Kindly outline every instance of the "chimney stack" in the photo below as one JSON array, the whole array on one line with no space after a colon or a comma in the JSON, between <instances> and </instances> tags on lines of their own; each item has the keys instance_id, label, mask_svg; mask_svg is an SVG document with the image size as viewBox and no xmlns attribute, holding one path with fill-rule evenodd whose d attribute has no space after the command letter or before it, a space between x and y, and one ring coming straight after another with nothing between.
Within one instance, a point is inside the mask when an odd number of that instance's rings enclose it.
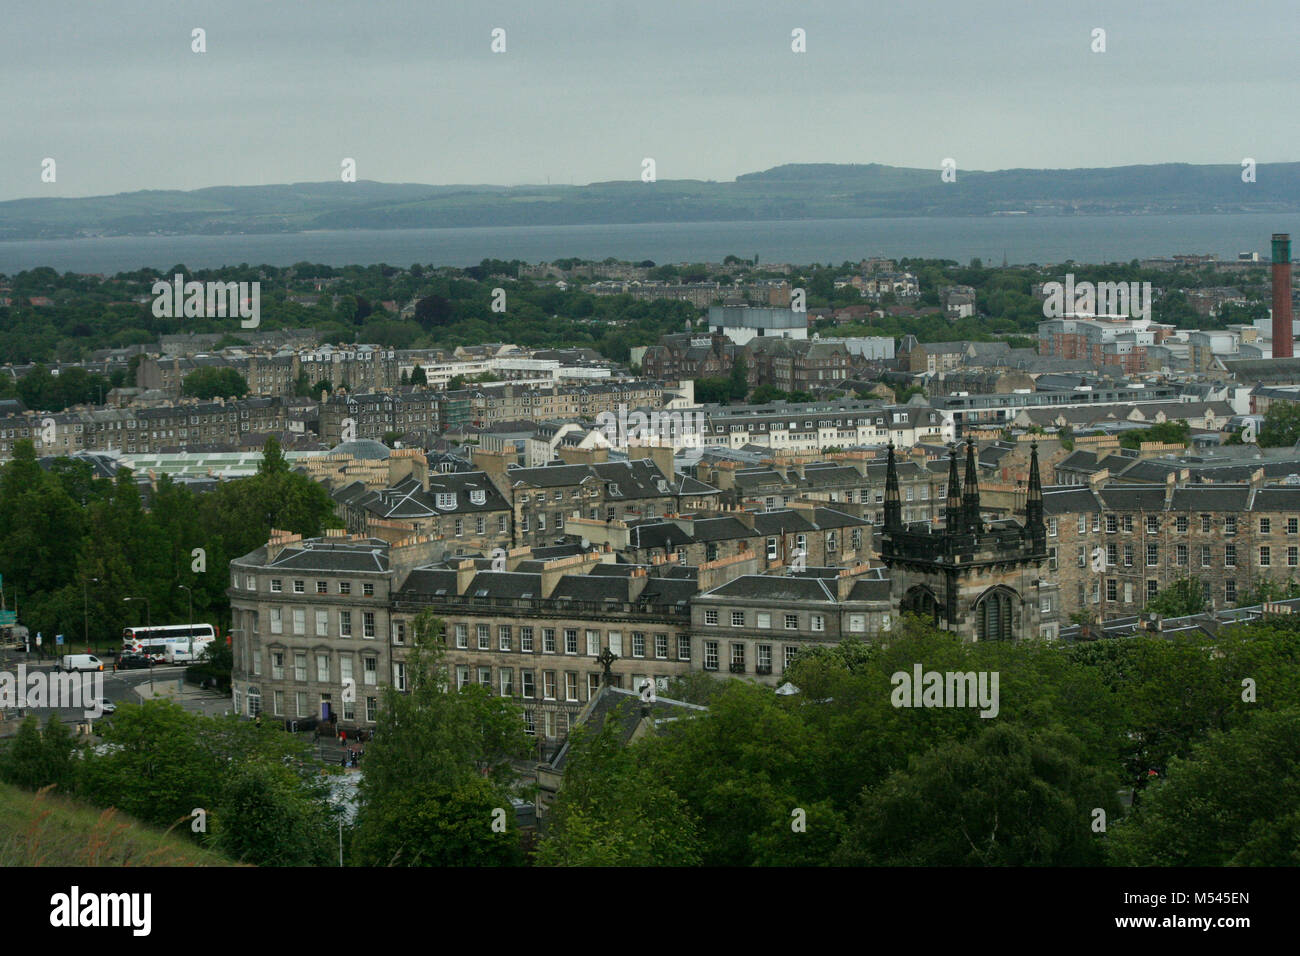
<instances>
[{"instance_id":1,"label":"chimney stack","mask_svg":"<svg viewBox=\"0 0 1300 956\"><path fill-rule=\"evenodd\" d=\"M1294 356L1294 338L1291 297L1292 289L1290 235L1285 233L1272 235L1272 354L1274 358L1288 358Z\"/></svg>"}]
</instances>

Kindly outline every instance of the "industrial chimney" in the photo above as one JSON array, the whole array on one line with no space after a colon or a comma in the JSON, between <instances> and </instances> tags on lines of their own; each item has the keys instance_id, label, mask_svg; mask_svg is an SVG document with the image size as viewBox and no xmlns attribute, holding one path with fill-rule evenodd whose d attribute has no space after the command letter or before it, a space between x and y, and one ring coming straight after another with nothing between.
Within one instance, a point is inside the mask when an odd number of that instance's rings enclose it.
<instances>
[{"instance_id":1,"label":"industrial chimney","mask_svg":"<svg viewBox=\"0 0 1300 956\"><path fill-rule=\"evenodd\" d=\"M1289 234L1272 234L1272 354L1274 358L1292 357L1294 353L1294 336L1292 314L1291 249Z\"/></svg>"}]
</instances>

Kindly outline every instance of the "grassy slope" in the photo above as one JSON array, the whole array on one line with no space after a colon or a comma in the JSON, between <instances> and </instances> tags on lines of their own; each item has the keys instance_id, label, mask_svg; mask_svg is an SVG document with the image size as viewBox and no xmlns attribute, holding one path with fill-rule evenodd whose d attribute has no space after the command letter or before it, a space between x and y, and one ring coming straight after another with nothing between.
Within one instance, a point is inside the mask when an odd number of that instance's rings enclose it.
<instances>
[{"instance_id":1,"label":"grassy slope","mask_svg":"<svg viewBox=\"0 0 1300 956\"><path fill-rule=\"evenodd\" d=\"M104 811L52 793L35 794L6 784L0 784L0 867L25 866L236 866L220 854L199 848L183 836L168 834L138 822L112 809Z\"/></svg>"}]
</instances>

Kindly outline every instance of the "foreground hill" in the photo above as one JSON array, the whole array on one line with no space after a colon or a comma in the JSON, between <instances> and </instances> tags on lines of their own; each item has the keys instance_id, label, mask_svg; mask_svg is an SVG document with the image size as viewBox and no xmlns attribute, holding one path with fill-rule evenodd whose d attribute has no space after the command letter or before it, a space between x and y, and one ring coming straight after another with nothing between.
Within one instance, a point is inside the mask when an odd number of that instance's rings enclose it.
<instances>
[{"instance_id":1,"label":"foreground hill","mask_svg":"<svg viewBox=\"0 0 1300 956\"><path fill-rule=\"evenodd\" d=\"M222 855L198 847L184 836L164 833L113 810L104 811L52 793L37 794L0 782L0 867L27 866L236 866Z\"/></svg>"}]
</instances>

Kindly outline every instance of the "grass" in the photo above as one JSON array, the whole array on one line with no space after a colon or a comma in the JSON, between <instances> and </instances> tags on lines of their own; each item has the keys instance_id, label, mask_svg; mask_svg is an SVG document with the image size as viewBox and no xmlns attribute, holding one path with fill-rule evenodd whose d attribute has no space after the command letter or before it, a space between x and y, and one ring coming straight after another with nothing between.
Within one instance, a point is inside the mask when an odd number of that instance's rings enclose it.
<instances>
[{"instance_id":1,"label":"grass","mask_svg":"<svg viewBox=\"0 0 1300 956\"><path fill-rule=\"evenodd\" d=\"M36 793L0 783L0 867L23 866L237 866L219 853L201 848L182 836L148 826L111 809L101 810L53 793L48 787Z\"/></svg>"}]
</instances>

